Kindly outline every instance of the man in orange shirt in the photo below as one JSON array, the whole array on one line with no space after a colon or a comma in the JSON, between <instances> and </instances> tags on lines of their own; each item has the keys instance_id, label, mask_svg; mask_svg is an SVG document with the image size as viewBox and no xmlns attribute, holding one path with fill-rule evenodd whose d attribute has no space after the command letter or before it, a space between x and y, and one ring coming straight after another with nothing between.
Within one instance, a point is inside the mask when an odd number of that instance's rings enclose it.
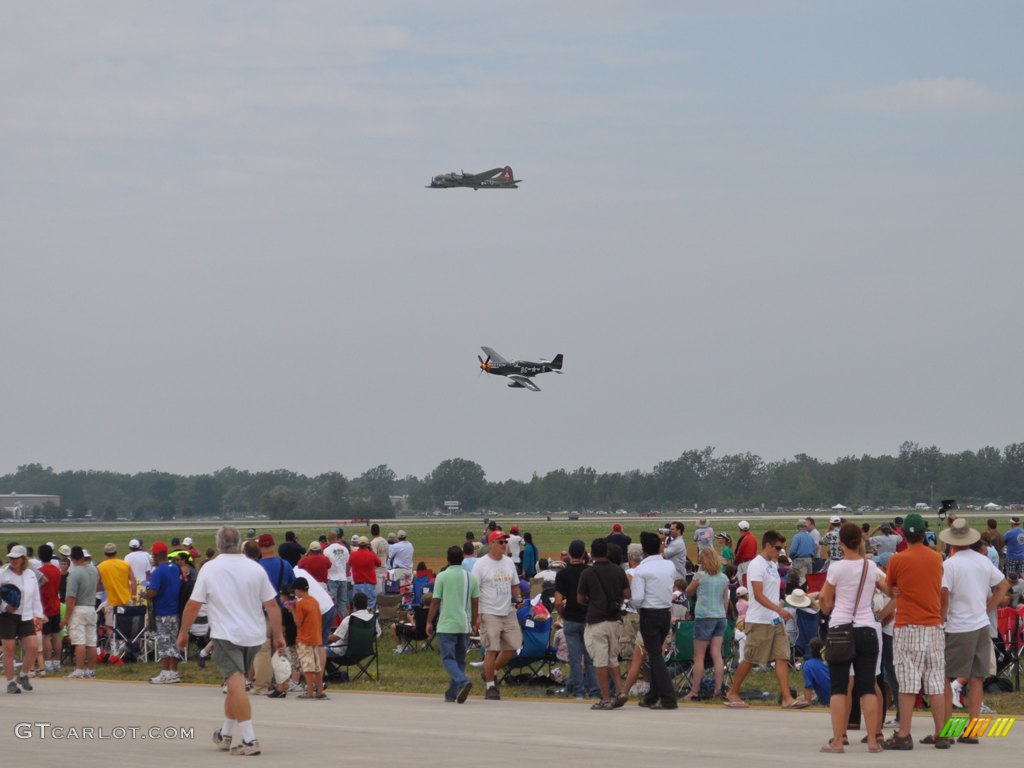
<instances>
[{"instance_id":1,"label":"man in orange shirt","mask_svg":"<svg viewBox=\"0 0 1024 768\"><path fill-rule=\"evenodd\" d=\"M912 513L903 522L903 532L908 543L907 549L892 556L888 563L888 581L896 601L894 644L895 669L899 687L899 730L882 745L888 750L912 750L914 746L910 731L915 697L920 690L928 699L934 723L934 733L921 741L944 750L951 746L952 740L938 737L944 725L945 655L945 638L942 626L942 609L941 602L943 567L942 556L924 544L925 524L920 514Z\"/></svg>"},{"instance_id":2,"label":"man in orange shirt","mask_svg":"<svg viewBox=\"0 0 1024 768\"><path fill-rule=\"evenodd\" d=\"M297 628L296 647L301 669L306 681L307 691L297 698L314 699L324 699L328 698L323 691L323 668L320 661L320 648L322 644L322 634L320 606L317 600L309 595L309 583L305 577L297 577L292 584L297 600L294 610L294 616Z\"/></svg>"}]
</instances>

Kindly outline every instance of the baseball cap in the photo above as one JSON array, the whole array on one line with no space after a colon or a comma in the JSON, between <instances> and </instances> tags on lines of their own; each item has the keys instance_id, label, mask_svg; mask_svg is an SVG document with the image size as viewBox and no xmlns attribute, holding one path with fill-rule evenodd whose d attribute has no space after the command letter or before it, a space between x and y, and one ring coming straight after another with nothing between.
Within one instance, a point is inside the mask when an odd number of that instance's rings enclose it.
<instances>
[{"instance_id":1,"label":"baseball cap","mask_svg":"<svg viewBox=\"0 0 1024 768\"><path fill-rule=\"evenodd\" d=\"M70 557L71 553L71 547L65 544L60 546L58 550L58 554L63 557Z\"/></svg>"},{"instance_id":2,"label":"baseball cap","mask_svg":"<svg viewBox=\"0 0 1024 768\"><path fill-rule=\"evenodd\" d=\"M27 557L27 550L25 546L21 545L16 545L8 552L7 559L13 559L23 557Z\"/></svg>"},{"instance_id":3,"label":"baseball cap","mask_svg":"<svg viewBox=\"0 0 1024 768\"><path fill-rule=\"evenodd\" d=\"M518 533L519 529L517 525L512 525L509 530L513 533Z\"/></svg>"},{"instance_id":4,"label":"baseball cap","mask_svg":"<svg viewBox=\"0 0 1024 768\"><path fill-rule=\"evenodd\" d=\"M369 539L365 536L359 536L358 543L361 546L369 546Z\"/></svg>"},{"instance_id":5,"label":"baseball cap","mask_svg":"<svg viewBox=\"0 0 1024 768\"><path fill-rule=\"evenodd\" d=\"M397 533L397 537L400 539L406 539L407 535L405 531L400 529Z\"/></svg>"},{"instance_id":6,"label":"baseball cap","mask_svg":"<svg viewBox=\"0 0 1024 768\"><path fill-rule=\"evenodd\" d=\"M747 531L749 530L750 526L749 522L745 520L741 520L738 524L738 527L740 530Z\"/></svg>"},{"instance_id":7,"label":"baseball cap","mask_svg":"<svg viewBox=\"0 0 1024 768\"><path fill-rule=\"evenodd\" d=\"M117 550L116 544L112 542L109 542L104 545L103 550L104 554L115 554Z\"/></svg>"},{"instance_id":8,"label":"baseball cap","mask_svg":"<svg viewBox=\"0 0 1024 768\"><path fill-rule=\"evenodd\" d=\"M269 533L264 533L259 536L257 542L259 547L270 547L274 546L275 542L274 537Z\"/></svg>"},{"instance_id":9,"label":"baseball cap","mask_svg":"<svg viewBox=\"0 0 1024 768\"><path fill-rule=\"evenodd\" d=\"M300 577L295 578L293 582L292 587L294 589L300 589L304 591L309 591L309 584L308 580L304 577Z\"/></svg>"},{"instance_id":10,"label":"baseball cap","mask_svg":"<svg viewBox=\"0 0 1024 768\"><path fill-rule=\"evenodd\" d=\"M1014 517L1010 517L1009 521L1012 525L1016 526L1020 524L1020 517L1016 516L1012 516Z\"/></svg>"},{"instance_id":11,"label":"baseball cap","mask_svg":"<svg viewBox=\"0 0 1024 768\"><path fill-rule=\"evenodd\" d=\"M830 524L834 524L841 523L841 517L837 515L832 515L829 520Z\"/></svg>"},{"instance_id":12,"label":"baseball cap","mask_svg":"<svg viewBox=\"0 0 1024 768\"><path fill-rule=\"evenodd\" d=\"M509 534L503 531L496 531L489 532L488 537L488 543L495 542L503 541L509 538Z\"/></svg>"},{"instance_id":13,"label":"baseball cap","mask_svg":"<svg viewBox=\"0 0 1024 768\"><path fill-rule=\"evenodd\" d=\"M91 554L89 550L83 548L83 558L86 559L91 559Z\"/></svg>"},{"instance_id":14,"label":"baseball cap","mask_svg":"<svg viewBox=\"0 0 1024 768\"><path fill-rule=\"evenodd\" d=\"M584 541L577 539L570 542L568 549L569 555L574 558L580 558L584 556L586 549Z\"/></svg>"},{"instance_id":15,"label":"baseball cap","mask_svg":"<svg viewBox=\"0 0 1024 768\"><path fill-rule=\"evenodd\" d=\"M621 524L617 523L614 523L612 527L612 531L621 533L622 532L622 528Z\"/></svg>"},{"instance_id":16,"label":"baseball cap","mask_svg":"<svg viewBox=\"0 0 1024 768\"><path fill-rule=\"evenodd\" d=\"M920 514L912 513L907 515L903 523L903 529L905 533L923 533L925 529L924 521Z\"/></svg>"},{"instance_id":17,"label":"baseball cap","mask_svg":"<svg viewBox=\"0 0 1024 768\"><path fill-rule=\"evenodd\" d=\"M321 546L319 540L315 540L310 543L309 548L310 551L321 551Z\"/></svg>"},{"instance_id":18,"label":"baseball cap","mask_svg":"<svg viewBox=\"0 0 1024 768\"><path fill-rule=\"evenodd\" d=\"M190 537L185 537L182 542L183 547L184 546L192 546L193 544L193 539Z\"/></svg>"},{"instance_id":19,"label":"baseball cap","mask_svg":"<svg viewBox=\"0 0 1024 768\"><path fill-rule=\"evenodd\" d=\"M737 597L743 597L747 595L748 591L746 587L741 586L737 588L736 593Z\"/></svg>"},{"instance_id":20,"label":"baseball cap","mask_svg":"<svg viewBox=\"0 0 1024 768\"><path fill-rule=\"evenodd\" d=\"M141 545L139 539L134 538L129 541L129 545L130 549L138 549Z\"/></svg>"},{"instance_id":21,"label":"baseball cap","mask_svg":"<svg viewBox=\"0 0 1024 768\"><path fill-rule=\"evenodd\" d=\"M165 542L157 541L152 544L151 551L154 554L167 554L168 550L168 546Z\"/></svg>"}]
</instances>

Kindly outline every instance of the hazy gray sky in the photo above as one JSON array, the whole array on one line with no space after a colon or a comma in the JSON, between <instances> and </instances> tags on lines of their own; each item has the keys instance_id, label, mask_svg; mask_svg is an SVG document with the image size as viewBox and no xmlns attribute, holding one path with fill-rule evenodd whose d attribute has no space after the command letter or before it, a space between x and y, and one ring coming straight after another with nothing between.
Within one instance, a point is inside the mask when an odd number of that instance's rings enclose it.
<instances>
[{"instance_id":1,"label":"hazy gray sky","mask_svg":"<svg viewBox=\"0 0 1024 768\"><path fill-rule=\"evenodd\" d=\"M379 463L419 476L455 456L478 460L493 480L586 465L605 471L643 468L705 445L777 458L894 452L906 438L952 451L1024 440L1021 339L1024 84L1020 45L1024 8L1019 2L518 2L253 2L6 2L0 9L0 348L4 354L0 432L0 474L36 460L60 469L210 471L224 466L356 474ZM565 355L565 376L540 376L541 393L507 389L496 377L478 376L476 356L482 343L510 358ZM518 191L426 190L432 174L508 165L525 181Z\"/></svg>"}]
</instances>

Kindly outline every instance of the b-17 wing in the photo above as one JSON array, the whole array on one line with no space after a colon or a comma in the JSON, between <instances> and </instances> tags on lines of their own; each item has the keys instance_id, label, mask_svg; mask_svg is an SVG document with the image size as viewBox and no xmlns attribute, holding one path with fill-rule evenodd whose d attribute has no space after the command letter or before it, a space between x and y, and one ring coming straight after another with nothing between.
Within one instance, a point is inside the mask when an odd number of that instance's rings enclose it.
<instances>
[{"instance_id":1,"label":"b-17 wing","mask_svg":"<svg viewBox=\"0 0 1024 768\"><path fill-rule=\"evenodd\" d=\"M481 348L489 358L491 362L497 365L509 365L510 361L507 360L490 347L482 346Z\"/></svg>"},{"instance_id":2,"label":"b-17 wing","mask_svg":"<svg viewBox=\"0 0 1024 768\"><path fill-rule=\"evenodd\" d=\"M510 387L519 387L526 388L532 391L537 392L541 391L539 387L530 379L524 376L516 374L511 374L506 377L512 381L507 385Z\"/></svg>"}]
</instances>

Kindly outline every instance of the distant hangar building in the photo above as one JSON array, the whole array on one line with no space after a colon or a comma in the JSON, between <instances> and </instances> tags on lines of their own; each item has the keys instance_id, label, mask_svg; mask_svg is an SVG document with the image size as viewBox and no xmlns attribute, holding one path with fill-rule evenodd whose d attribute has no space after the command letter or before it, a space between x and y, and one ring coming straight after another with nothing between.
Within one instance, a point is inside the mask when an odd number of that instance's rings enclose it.
<instances>
[{"instance_id":1,"label":"distant hangar building","mask_svg":"<svg viewBox=\"0 0 1024 768\"><path fill-rule=\"evenodd\" d=\"M14 492L7 494L0 494L0 519L24 520L30 518L34 510L44 507L48 503L52 502L56 506L60 507L60 496L43 494L19 494Z\"/></svg>"}]
</instances>

